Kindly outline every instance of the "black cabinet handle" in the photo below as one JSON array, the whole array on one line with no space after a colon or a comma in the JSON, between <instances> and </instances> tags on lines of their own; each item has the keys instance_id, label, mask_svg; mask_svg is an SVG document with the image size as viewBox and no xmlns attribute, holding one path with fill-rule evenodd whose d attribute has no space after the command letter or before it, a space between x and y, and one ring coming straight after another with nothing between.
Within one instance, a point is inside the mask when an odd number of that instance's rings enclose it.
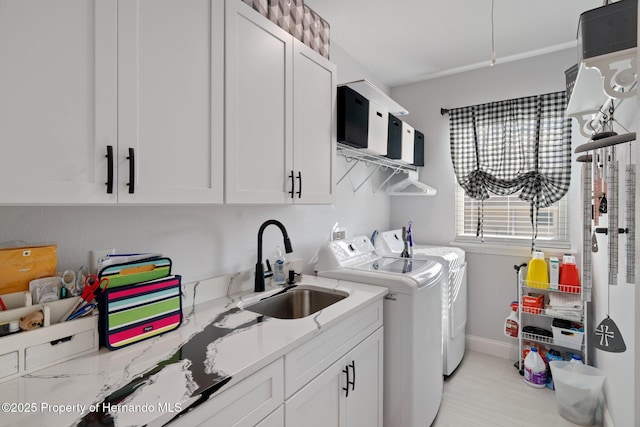
<instances>
[{"instance_id":1,"label":"black cabinet handle","mask_svg":"<svg viewBox=\"0 0 640 427\"><path fill-rule=\"evenodd\" d=\"M294 198L295 190L295 183L294 172L292 169L289 177L291 180L291 189L289 192L292 200Z\"/></svg>"},{"instance_id":2,"label":"black cabinet handle","mask_svg":"<svg viewBox=\"0 0 640 427\"><path fill-rule=\"evenodd\" d=\"M345 397L348 397L349 393L349 385L351 385L351 391L355 391L355 360L353 360L350 364L345 367L342 372L346 373L346 387L341 388L345 391ZM349 375L350 369L348 368L351 368L352 373L351 380L350 377L350 373Z\"/></svg>"},{"instance_id":3,"label":"black cabinet handle","mask_svg":"<svg viewBox=\"0 0 640 427\"><path fill-rule=\"evenodd\" d=\"M355 391L356 370L355 367L355 360L353 360L350 365L352 369L352 379L351 383L352 387L352 391Z\"/></svg>"},{"instance_id":4,"label":"black cabinet handle","mask_svg":"<svg viewBox=\"0 0 640 427\"><path fill-rule=\"evenodd\" d=\"M105 157L107 158L107 181L105 184L107 188L107 194L113 194L113 164L114 166L113 159L113 146L107 144L107 153Z\"/></svg>"},{"instance_id":5,"label":"black cabinet handle","mask_svg":"<svg viewBox=\"0 0 640 427\"><path fill-rule=\"evenodd\" d=\"M298 184L299 190L298 188L297 194L299 199L301 198L302 190L302 180L301 171L299 171L298 174L297 179L298 177Z\"/></svg>"},{"instance_id":6,"label":"black cabinet handle","mask_svg":"<svg viewBox=\"0 0 640 427\"><path fill-rule=\"evenodd\" d=\"M349 377L350 377L349 372L349 366L346 366L343 370L342 372L346 374L346 387L344 387L341 389L345 391L345 397L348 397L349 393L349 386L351 383Z\"/></svg>"},{"instance_id":7,"label":"black cabinet handle","mask_svg":"<svg viewBox=\"0 0 640 427\"><path fill-rule=\"evenodd\" d=\"M134 148L130 148L128 149L129 155L127 158L129 161L129 183L127 184L129 188L128 193L133 194L135 190L135 155Z\"/></svg>"}]
</instances>

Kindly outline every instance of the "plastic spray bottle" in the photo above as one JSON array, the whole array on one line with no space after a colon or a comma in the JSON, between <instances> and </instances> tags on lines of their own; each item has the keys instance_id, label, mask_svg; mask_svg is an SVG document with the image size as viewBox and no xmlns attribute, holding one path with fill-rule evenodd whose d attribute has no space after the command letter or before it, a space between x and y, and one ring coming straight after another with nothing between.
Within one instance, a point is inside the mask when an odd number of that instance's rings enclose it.
<instances>
[{"instance_id":1,"label":"plastic spray bottle","mask_svg":"<svg viewBox=\"0 0 640 427\"><path fill-rule=\"evenodd\" d=\"M285 261L282 249L279 245L276 251L276 259L274 263L273 270L272 284L277 285L284 285L286 282L286 278L284 268Z\"/></svg>"},{"instance_id":2,"label":"plastic spray bottle","mask_svg":"<svg viewBox=\"0 0 640 427\"><path fill-rule=\"evenodd\" d=\"M511 311L509 315L505 321L505 335L514 338L518 338L520 330L517 313L518 307L518 302L514 300L511 304Z\"/></svg>"}]
</instances>

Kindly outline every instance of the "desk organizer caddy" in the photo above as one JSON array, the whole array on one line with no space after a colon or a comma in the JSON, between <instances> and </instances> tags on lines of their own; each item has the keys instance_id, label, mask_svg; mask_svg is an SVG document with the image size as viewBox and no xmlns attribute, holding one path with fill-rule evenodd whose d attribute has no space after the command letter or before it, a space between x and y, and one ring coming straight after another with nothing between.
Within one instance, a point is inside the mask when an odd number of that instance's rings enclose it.
<instances>
[{"instance_id":1,"label":"desk organizer caddy","mask_svg":"<svg viewBox=\"0 0 640 427\"><path fill-rule=\"evenodd\" d=\"M99 278L109 278L108 288L99 294L98 301L100 315L99 326L101 343L112 351L162 334L178 328L182 321L181 275L171 275L171 260L167 258L156 258L149 260L143 260L109 266L100 271Z\"/></svg>"},{"instance_id":2,"label":"desk organizer caddy","mask_svg":"<svg viewBox=\"0 0 640 427\"><path fill-rule=\"evenodd\" d=\"M42 311L44 315L44 327L0 337L0 382L4 381L93 352L97 351L99 347L98 328L98 315L92 315L66 322L61 322L63 316L79 301L79 297L63 299L42 304L31 305L31 296L28 291L2 295L8 309L0 312L0 322L7 322L38 311Z\"/></svg>"}]
</instances>

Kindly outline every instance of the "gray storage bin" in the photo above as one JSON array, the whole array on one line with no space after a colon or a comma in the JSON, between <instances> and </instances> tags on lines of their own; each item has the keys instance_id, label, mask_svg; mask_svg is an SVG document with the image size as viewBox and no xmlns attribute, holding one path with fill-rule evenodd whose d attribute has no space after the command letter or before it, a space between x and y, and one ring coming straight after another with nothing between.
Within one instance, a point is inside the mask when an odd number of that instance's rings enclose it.
<instances>
[{"instance_id":1,"label":"gray storage bin","mask_svg":"<svg viewBox=\"0 0 640 427\"><path fill-rule=\"evenodd\" d=\"M243 0L243 2L249 5L255 10L259 12L261 14L265 16L268 16L268 0Z\"/></svg>"},{"instance_id":2,"label":"gray storage bin","mask_svg":"<svg viewBox=\"0 0 640 427\"><path fill-rule=\"evenodd\" d=\"M347 86L341 86L337 88L337 141L358 148L367 148L368 144L369 114L369 101L362 95Z\"/></svg>"},{"instance_id":3,"label":"gray storage bin","mask_svg":"<svg viewBox=\"0 0 640 427\"><path fill-rule=\"evenodd\" d=\"M304 7L303 24L303 42L317 52L329 60L330 40L330 28L329 23L320 16L308 6L305 3Z\"/></svg>"},{"instance_id":4,"label":"gray storage bin","mask_svg":"<svg viewBox=\"0 0 640 427\"><path fill-rule=\"evenodd\" d=\"M565 71L566 88L567 98L567 103L570 99L575 85L579 68L579 64L576 64L571 67Z\"/></svg>"},{"instance_id":5,"label":"gray storage bin","mask_svg":"<svg viewBox=\"0 0 640 427\"><path fill-rule=\"evenodd\" d=\"M268 0L269 2L268 15L269 19L301 41L303 40L303 28L304 6L304 0Z\"/></svg>"},{"instance_id":6,"label":"gray storage bin","mask_svg":"<svg viewBox=\"0 0 640 427\"><path fill-rule=\"evenodd\" d=\"M578 37L578 43L580 60L599 56L609 53L632 48L637 46L637 0L623 0L596 8L585 12L580 15Z\"/></svg>"},{"instance_id":7,"label":"gray storage bin","mask_svg":"<svg viewBox=\"0 0 640 427\"><path fill-rule=\"evenodd\" d=\"M424 166L424 135L421 131L415 130L414 137L414 157L413 164L416 166Z\"/></svg>"},{"instance_id":8,"label":"gray storage bin","mask_svg":"<svg viewBox=\"0 0 640 427\"><path fill-rule=\"evenodd\" d=\"M390 113L388 116L389 120L388 125L387 158L396 159L398 160L402 158L402 121Z\"/></svg>"}]
</instances>

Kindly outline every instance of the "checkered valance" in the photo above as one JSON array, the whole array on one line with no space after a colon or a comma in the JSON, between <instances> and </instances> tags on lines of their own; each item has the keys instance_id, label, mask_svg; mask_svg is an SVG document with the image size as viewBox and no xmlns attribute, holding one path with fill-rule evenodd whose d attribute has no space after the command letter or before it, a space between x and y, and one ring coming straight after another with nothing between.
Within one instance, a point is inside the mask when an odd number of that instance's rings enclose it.
<instances>
[{"instance_id":1,"label":"checkered valance","mask_svg":"<svg viewBox=\"0 0 640 427\"><path fill-rule=\"evenodd\" d=\"M534 210L549 206L563 197L569 189L571 165L571 122L564 116L567 100L565 91L502 101L449 110L450 126L450 143L453 167L458 181L468 197L479 200L489 199L491 193L504 196L518 192L520 199L530 202L532 209L532 221L535 231ZM481 222L477 234L482 234Z\"/></svg>"}]
</instances>

